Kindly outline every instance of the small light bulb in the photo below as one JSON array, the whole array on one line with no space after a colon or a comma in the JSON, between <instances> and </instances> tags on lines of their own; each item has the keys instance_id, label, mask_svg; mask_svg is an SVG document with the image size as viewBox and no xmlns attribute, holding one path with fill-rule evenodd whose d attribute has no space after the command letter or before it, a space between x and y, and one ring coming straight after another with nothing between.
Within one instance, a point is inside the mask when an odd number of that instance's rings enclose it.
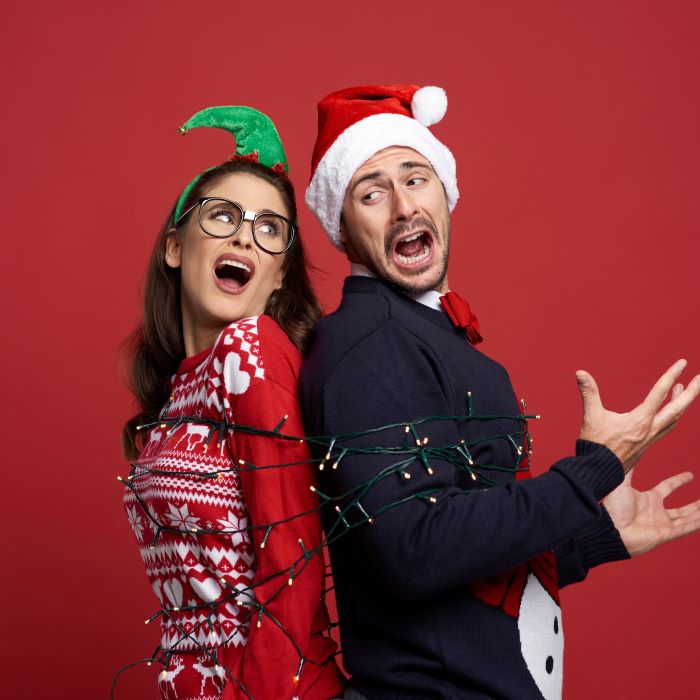
<instances>
[{"instance_id":1,"label":"small light bulb","mask_svg":"<svg viewBox=\"0 0 700 700\"><path fill-rule=\"evenodd\" d=\"M404 472L403 475L406 480L410 479L411 478L411 474L408 472Z\"/></svg>"},{"instance_id":2,"label":"small light bulb","mask_svg":"<svg viewBox=\"0 0 700 700\"><path fill-rule=\"evenodd\" d=\"M430 496L429 499L430 502L432 503L436 503L437 501L437 500L434 496Z\"/></svg>"}]
</instances>

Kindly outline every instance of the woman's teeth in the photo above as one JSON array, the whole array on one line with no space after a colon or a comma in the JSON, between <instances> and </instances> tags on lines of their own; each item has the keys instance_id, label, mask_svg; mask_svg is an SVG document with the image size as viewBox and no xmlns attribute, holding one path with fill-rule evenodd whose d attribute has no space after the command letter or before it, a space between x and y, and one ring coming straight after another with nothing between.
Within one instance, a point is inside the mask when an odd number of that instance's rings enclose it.
<instances>
[{"instance_id":1,"label":"woman's teeth","mask_svg":"<svg viewBox=\"0 0 700 700\"><path fill-rule=\"evenodd\" d=\"M221 261L217 264L216 269L220 269L224 266L231 266L240 268L244 270L248 273L251 272L250 268L246 265L240 262L235 260L226 259Z\"/></svg>"}]
</instances>

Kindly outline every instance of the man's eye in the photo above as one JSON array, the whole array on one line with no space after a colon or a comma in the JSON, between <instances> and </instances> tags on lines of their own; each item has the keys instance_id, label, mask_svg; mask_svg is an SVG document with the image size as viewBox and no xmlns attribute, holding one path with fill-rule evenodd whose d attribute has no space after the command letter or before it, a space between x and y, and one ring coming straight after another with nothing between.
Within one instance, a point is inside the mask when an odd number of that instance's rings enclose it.
<instances>
[{"instance_id":1,"label":"man's eye","mask_svg":"<svg viewBox=\"0 0 700 700\"><path fill-rule=\"evenodd\" d=\"M380 196L380 192L378 191L372 191L367 193L362 197L363 201L372 201L376 199Z\"/></svg>"},{"instance_id":2,"label":"man's eye","mask_svg":"<svg viewBox=\"0 0 700 700\"><path fill-rule=\"evenodd\" d=\"M427 182L427 178L421 177L413 177L406 182L410 185L419 185L423 184Z\"/></svg>"}]
</instances>

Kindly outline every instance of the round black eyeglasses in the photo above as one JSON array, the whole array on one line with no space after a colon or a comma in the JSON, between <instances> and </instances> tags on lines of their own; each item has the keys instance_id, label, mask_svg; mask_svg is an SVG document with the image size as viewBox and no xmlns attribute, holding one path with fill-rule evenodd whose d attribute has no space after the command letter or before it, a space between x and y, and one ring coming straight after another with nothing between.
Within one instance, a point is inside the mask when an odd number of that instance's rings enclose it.
<instances>
[{"instance_id":1,"label":"round black eyeglasses","mask_svg":"<svg viewBox=\"0 0 700 700\"><path fill-rule=\"evenodd\" d=\"M228 199L216 197L205 197L199 199L181 215L175 223L176 228L195 208L199 207L198 216L199 226L205 234L219 238L226 238L234 235L246 220L251 222L253 238L257 246L265 252L275 255L287 252L293 244L296 230L292 222L282 215L269 211L255 212L243 209L241 205Z\"/></svg>"}]
</instances>

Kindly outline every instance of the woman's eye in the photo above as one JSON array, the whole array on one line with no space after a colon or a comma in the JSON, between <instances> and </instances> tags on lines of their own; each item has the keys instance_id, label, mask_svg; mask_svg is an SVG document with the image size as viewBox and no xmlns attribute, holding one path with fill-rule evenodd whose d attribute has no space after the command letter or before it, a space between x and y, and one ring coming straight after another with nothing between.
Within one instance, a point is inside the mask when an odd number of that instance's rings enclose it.
<instances>
[{"instance_id":1,"label":"woman's eye","mask_svg":"<svg viewBox=\"0 0 700 700\"><path fill-rule=\"evenodd\" d=\"M231 213L223 210L219 210L211 213L210 216L211 219L219 221L226 223L233 223L233 217Z\"/></svg>"}]
</instances>

